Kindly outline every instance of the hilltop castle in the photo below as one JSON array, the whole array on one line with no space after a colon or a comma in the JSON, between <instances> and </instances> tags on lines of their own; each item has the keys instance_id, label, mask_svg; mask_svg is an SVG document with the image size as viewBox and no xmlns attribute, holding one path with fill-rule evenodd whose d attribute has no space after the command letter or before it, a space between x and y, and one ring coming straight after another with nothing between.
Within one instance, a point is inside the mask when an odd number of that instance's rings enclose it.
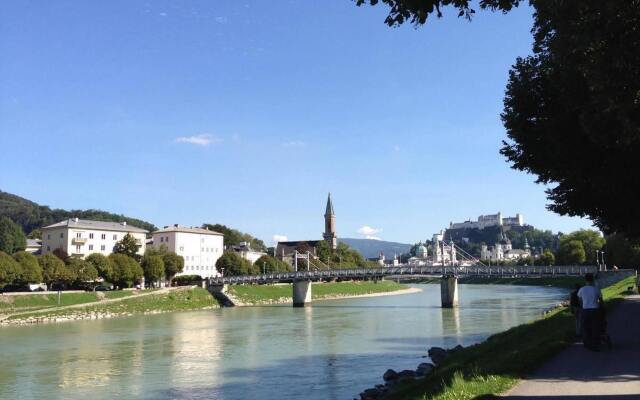
<instances>
[{"instance_id":1,"label":"hilltop castle","mask_svg":"<svg viewBox=\"0 0 640 400\"><path fill-rule=\"evenodd\" d=\"M468 221L453 223L455 222L450 222L449 229L482 229L493 226L509 227L514 226L524 226L524 219L522 214L517 213L515 217L503 217L502 213L498 212L497 214L484 215L480 215L476 221L466 220Z\"/></svg>"}]
</instances>

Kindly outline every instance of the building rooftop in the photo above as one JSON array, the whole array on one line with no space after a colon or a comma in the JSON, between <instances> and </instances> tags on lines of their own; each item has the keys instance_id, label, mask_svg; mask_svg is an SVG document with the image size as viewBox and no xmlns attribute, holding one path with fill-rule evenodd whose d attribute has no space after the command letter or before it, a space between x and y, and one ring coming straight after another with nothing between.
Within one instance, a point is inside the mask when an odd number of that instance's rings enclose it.
<instances>
[{"instance_id":1,"label":"building rooftop","mask_svg":"<svg viewBox=\"0 0 640 400\"><path fill-rule=\"evenodd\" d=\"M27 247L41 247L42 243L41 244L41 240L37 239L26 239Z\"/></svg>"},{"instance_id":2,"label":"building rooftop","mask_svg":"<svg viewBox=\"0 0 640 400\"><path fill-rule=\"evenodd\" d=\"M148 231L144 229L129 225L127 225L126 221L120 222L85 220L76 218L72 218L41 228L44 229L51 229L65 227L80 229L93 229L98 230L119 231L141 233L148 233Z\"/></svg>"},{"instance_id":3,"label":"building rooftop","mask_svg":"<svg viewBox=\"0 0 640 400\"><path fill-rule=\"evenodd\" d=\"M152 234L161 233L177 232L188 233L201 234L216 235L223 236L223 234L218 232L206 229L194 227L190 227L180 226L179 224L175 224L170 226L165 226L164 228L154 232Z\"/></svg>"}]
</instances>

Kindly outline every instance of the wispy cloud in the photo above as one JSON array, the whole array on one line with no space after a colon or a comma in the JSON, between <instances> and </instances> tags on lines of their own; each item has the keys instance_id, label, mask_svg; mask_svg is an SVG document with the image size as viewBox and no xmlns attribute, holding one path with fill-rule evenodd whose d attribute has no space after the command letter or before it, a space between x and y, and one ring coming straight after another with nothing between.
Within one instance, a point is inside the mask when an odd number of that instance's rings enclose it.
<instances>
[{"instance_id":1,"label":"wispy cloud","mask_svg":"<svg viewBox=\"0 0 640 400\"><path fill-rule=\"evenodd\" d=\"M364 236L368 239L378 240L382 240L378 237L374 236L375 235L382 232L384 230L381 228L374 228L370 226L366 225L364 225L357 230L358 233Z\"/></svg>"},{"instance_id":2,"label":"wispy cloud","mask_svg":"<svg viewBox=\"0 0 640 400\"><path fill-rule=\"evenodd\" d=\"M222 142L222 139L216 137L210 134L200 134L198 135L188 136L184 136L176 138L175 141L179 143L185 143L205 147L217 143Z\"/></svg>"},{"instance_id":3,"label":"wispy cloud","mask_svg":"<svg viewBox=\"0 0 640 400\"><path fill-rule=\"evenodd\" d=\"M400 150L400 146L398 145L394 145L393 147L393 151L395 152L399 152Z\"/></svg>"},{"instance_id":4,"label":"wispy cloud","mask_svg":"<svg viewBox=\"0 0 640 400\"><path fill-rule=\"evenodd\" d=\"M288 240L287 236L283 235L275 234L272 238L274 243L283 242L287 241Z\"/></svg>"},{"instance_id":5,"label":"wispy cloud","mask_svg":"<svg viewBox=\"0 0 640 400\"><path fill-rule=\"evenodd\" d=\"M306 143L302 141L290 141L283 143L283 146L286 147L302 147L306 146Z\"/></svg>"}]
</instances>

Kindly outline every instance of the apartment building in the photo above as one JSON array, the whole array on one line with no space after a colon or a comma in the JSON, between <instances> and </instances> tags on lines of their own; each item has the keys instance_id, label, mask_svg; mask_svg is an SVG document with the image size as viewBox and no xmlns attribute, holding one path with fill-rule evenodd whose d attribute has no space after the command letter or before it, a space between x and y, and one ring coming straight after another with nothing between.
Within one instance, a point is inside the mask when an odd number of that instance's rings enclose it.
<instances>
[{"instance_id":1,"label":"apartment building","mask_svg":"<svg viewBox=\"0 0 640 400\"><path fill-rule=\"evenodd\" d=\"M153 241L152 246L157 249L165 245L169 251L172 251L184 258L184 267L183 272L177 275L199 275L204 278L219 276L221 272L216 269L216 262L223 253L224 249L223 240L223 234L213 231L205 229L192 227L186 227L174 224L152 233Z\"/></svg>"},{"instance_id":2,"label":"apartment building","mask_svg":"<svg viewBox=\"0 0 640 400\"><path fill-rule=\"evenodd\" d=\"M120 240L128 233L134 237L138 246L138 254L143 255L145 250L145 241L147 230L128 225L124 222L110 222L78 219L72 218L42 228L42 243L41 250L42 254L52 253L55 249L60 248L73 257L84 258L90 254L97 253L107 256L112 253L115 245Z\"/></svg>"}]
</instances>

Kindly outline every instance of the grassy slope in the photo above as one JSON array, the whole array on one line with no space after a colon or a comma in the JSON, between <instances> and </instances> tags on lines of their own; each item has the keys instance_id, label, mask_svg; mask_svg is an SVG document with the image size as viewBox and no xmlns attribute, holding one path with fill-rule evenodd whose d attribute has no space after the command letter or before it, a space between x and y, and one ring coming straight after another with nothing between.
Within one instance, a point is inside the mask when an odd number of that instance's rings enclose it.
<instances>
[{"instance_id":1,"label":"grassy slope","mask_svg":"<svg viewBox=\"0 0 640 400\"><path fill-rule=\"evenodd\" d=\"M128 298L118 302L103 304L89 305L89 306L65 310L49 310L38 313L29 314L24 316L19 314L13 315L8 319L20 319L26 317L57 316L66 316L91 312L128 313L137 313L153 311L167 311L190 310L218 306L217 302L206 289L198 288L187 288L182 290L178 290L167 293Z\"/></svg>"},{"instance_id":2,"label":"grassy slope","mask_svg":"<svg viewBox=\"0 0 640 400\"><path fill-rule=\"evenodd\" d=\"M454 354L441 365L428 377L399 388L385 398L392 399L471 399L494 395L504 391L511 387L521 378L535 369L559 351L571 343L574 326L574 318L566 308L561 308L529 324L524 324L493 336L483 343L469 347ZM622 299L627 291L627 287L634 286L634 278L628 278L602 291L608 306Z\"/></svg>"},{"instance_id":3,"label":"grassy slope","mask_svg":"<svg viewBox=\"0 0 640 400\"><path fill-rule=\"evenodd\" d=\"M408 288L407 286L391 281L379 281L375 283L371 281L359 281L355 282L314 283L312 287L312 299L318 299L345 296L362 295L367 294L389 292L400 290ZM283 299L287 299L291 300L292 294L292 288L290 283L286 285L260 285L232 286L229 288L230 294L245 303L256 304L256 303L276 301Z\"/></svg>"},{"instance_id":4,"label":"grassy slope","mask_svg":"<svg viewBox=\"0 0 640 400\"><path fill-rule=\"evenodd\" d=\"M34 310L42 308L54 307L58 305L58 294L33 294L28 295L4 296L0 304L0 312L13 312L21 310ZM78 293L66 293L62 292L60 306L65 306L86 303L94 302L99 300L98 294L94 292ZM133 291L115 291L111 292L101 292L106 299L120 298L133 295Z\"/></svg>"}]
</instances>

